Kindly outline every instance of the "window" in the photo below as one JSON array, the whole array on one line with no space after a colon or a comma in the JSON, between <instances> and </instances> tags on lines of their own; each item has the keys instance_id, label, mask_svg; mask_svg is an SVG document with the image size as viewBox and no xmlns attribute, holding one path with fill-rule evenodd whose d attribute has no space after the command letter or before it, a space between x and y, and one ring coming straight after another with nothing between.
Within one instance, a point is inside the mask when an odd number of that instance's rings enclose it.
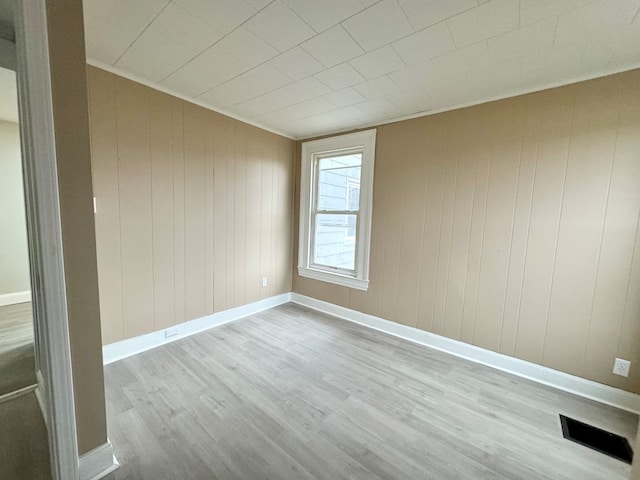
<instances>
[{"instance_id":1,"label":"window","mask_svg":"<svg viewBox=\"0 0 640 480\"><path fill-rule=\"evenodd\" d=\"M302 276L364 290L368 289L369 253L373 184L373 173L376 130L361 132L302 143L302 171L300 209L300 239L298 272Z\"/></svg>"}]
</instances>

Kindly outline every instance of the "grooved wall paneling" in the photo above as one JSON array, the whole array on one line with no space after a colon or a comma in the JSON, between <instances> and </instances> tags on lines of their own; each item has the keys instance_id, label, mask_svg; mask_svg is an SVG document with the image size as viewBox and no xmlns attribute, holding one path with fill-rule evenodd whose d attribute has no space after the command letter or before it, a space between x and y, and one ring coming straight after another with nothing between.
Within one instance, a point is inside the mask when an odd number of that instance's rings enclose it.
<instances>
[{"instance_id":1,"label":"grooved wall paneling","mask_svg":"<svg viewBox=\"0 0 640 480\"><path fill-rule=\"evenodd\" d=\"M374 189L370 287L366 293L293 275L294 291L613 386L640 393L640 248L638 226L640 207L640 69L629 72L473 107L378 127ZM611 374L615 356L632 360L631 374L628 379Z\"/></svg>"},{"instance_id":2,"label":"grooved wall paneling","mask_svg":"<svg viewBox=\"0 0 640 480\"><path fill-rule=\"evenodd\" d=\"M159 330L183 322L291 290L292 272L291 244L292 240L293 142L93 67L88 67L90 101L93 180L97 202L96 225L103 340L105 344ZM262 288L262 276L268 277L268 287Z\"/></svg>"}]
</instances>

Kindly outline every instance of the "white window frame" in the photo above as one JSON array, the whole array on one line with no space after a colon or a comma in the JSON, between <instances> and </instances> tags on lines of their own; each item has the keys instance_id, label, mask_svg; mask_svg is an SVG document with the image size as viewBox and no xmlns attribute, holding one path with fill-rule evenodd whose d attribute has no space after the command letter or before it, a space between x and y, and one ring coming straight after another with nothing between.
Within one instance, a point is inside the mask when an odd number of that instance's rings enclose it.
<instances>
[{"instance_id":1,"label":"white window frame","mask_svg":"<svg viewBox=\"0 0 640 480\"><path fill-rule=\"evenodd\" d=\"M364 291L368 290L369 278L369 268L373 195L373 186L376 134L376 130L372 129L345 135L337 136L302 143L301 172L298 272L300 276L336 284ZM362 159L360 189L360 202L356 233L355 272L347 272L337 268L314 266L312 260L313 244L312 246L313 233L312 216L317 159L333 154L362 153Z\"/></svg>"}]
</instances>

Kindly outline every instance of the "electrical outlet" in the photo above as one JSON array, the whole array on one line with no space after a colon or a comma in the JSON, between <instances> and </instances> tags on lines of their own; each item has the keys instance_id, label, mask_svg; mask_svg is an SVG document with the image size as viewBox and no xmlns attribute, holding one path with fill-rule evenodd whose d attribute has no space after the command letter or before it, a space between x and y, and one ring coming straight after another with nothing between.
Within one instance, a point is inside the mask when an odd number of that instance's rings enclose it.
<instances>
[{"instance_id":1,"label":"electrical outlet","mask_svg":"<svg viewBox=\"0 0 640 480\"><path fill-rule=\"evenodd\" d=\"M262 277L262 288L267 287L268 283L268 278L266 277Z\"/></svg>"},{"instance_id":2,"label":"electrical outlet","mask_svg":"<svg viewBox=\"0 0 640 480\"><path fill-rule=\"evenodd\" d=\"M630 361L622 359L616 358L614 364L613 373L624 377L628 377L630 368Z\"/></svg>"},{"instance_id":3,"label":"electrical outlet","mask_svg":"<svg viewBox=\"0 0 640 480\"><path fill-rule=\"evenodd\" d=\"M165 338L167 338L175 336L179 334L179 328L178 326L174 326L174 327L167 328L165 331Z\"/></svg>"}]
</instances>

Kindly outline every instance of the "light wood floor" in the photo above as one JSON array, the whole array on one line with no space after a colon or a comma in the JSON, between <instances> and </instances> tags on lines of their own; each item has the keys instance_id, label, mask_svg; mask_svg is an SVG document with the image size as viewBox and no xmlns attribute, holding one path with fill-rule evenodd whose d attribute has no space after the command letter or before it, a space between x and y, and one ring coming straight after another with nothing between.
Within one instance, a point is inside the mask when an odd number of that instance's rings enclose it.
<instances>
[{"instance_id":1,"label":"light wood floor","mask_svg":"<svg viewBox=\"0 0 640 480\"><path fill-rule=\"evenodd\" d=\"M109 434L122 467L109 480L140 479L438 479L615 480L628 478L628 465L563 439L558 418L559 412L635 439L637 416L565 393L293 305L286 305L106 366Z\"/></svg>"},{"instance_id":2,"label":"light wood floor","mask_svg":"<svg viewBox=\"0 0 640 480\"><path fill-rule=\"evenodd\" d=\"M0 306L0 396L20 389L36 383L33 322L31 302L12 305Z\"/></svg>"}]
</instances>

